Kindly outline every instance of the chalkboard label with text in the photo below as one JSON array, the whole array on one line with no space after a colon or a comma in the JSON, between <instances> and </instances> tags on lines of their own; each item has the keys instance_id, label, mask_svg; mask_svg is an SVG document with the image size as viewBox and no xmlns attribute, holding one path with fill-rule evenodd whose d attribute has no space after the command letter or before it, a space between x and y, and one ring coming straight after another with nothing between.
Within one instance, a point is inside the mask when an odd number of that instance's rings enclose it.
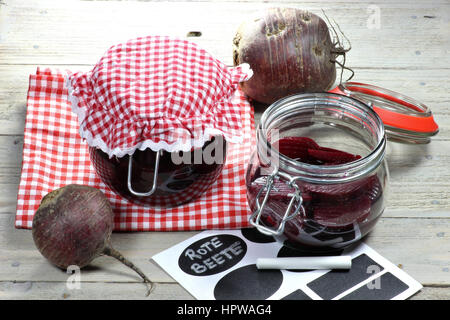
<instances>
[{"instance_id":1,"label":"chalkboard label with text","mask_svg":"<svg viewBox=\"0 0 450 320\"><path fill-rule=\"evenodd\" d=\"M245 255L247 251L247 245L242 239L236 236L228 234L221 234L204 238L193 243L182 252L179 258L178 263L181 270L188 274L196 276L207 276L220 273L236 265Z\"/></svg>"}]
</instances>

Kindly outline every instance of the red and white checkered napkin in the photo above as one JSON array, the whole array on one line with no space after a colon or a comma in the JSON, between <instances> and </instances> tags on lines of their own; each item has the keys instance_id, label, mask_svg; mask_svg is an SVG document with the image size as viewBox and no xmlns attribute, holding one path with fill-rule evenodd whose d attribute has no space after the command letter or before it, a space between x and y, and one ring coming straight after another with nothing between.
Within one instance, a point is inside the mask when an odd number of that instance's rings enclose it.
<instances>
[{"instance_id":1,"label":"red and white checkered napkin","mask_svg":"<svg viewBox=\"0 0 450 320\"><path fill-rule=\"evenodd\" d=\"M30 76L24 137L22 172L19 188L15 224L17 228L31 228L33 216L38 207L43 196L55 189L65 185L74 183L92 186L101 189L110 200L115 213L115 231L148 231L191 230L231 228L239 228L248 226L249 211L246 200L245 173L251 150L255 143L253 111L241 90L236 90L229 102L240 112L243 120L241 124L244 141L240 144L230 143L225 166L217 182L200 198L183 206L167 209L158 209L137 206L115 194L103 184L90 164L87 145L80 136L77 116L72 112L64 79L65 72L38 69L36 74Z\"/></svg>"},{"instance_id":2,"label":"red and white checkered napkin","mask_svg":"<svg viewBox=\"0 0 450 320\"><path fill-rule=\"evenodd\" d=\"M169 151L190 151L192 147L200 147L215 134L223 134L228 142L242 143L242 128L241 105L233 103L230 99L237 88L239 83L248 79L253 75L248 63L235 67L228 67L195 44L189 41L162 36L149 36L130 40L113 46L108 50L89 73L80 72L70 75L67 82L72 108L79 118L80 134L90 146L99 148L110 156L121 157L149 147L156 152L162 149Z\"/></svg>"}]
</instances>

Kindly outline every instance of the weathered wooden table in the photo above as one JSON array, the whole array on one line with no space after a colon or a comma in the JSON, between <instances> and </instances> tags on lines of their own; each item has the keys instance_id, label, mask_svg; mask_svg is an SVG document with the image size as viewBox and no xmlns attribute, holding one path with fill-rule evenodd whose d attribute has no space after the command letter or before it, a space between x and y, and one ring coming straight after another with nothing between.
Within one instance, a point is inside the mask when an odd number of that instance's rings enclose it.
<instances>
[{"instance_id":1,"label":"weathered wooden table","mask_svg":"<svg viewBox=\"0 0 450 320\"><path fill-rule=\"evenodd\" d=\"M28 77L39 65L73 70L85 70L92 66L110 45L133 37L152 34L165 34L184 37L190 32L200 32L202 36L190 38L227 64L232 64L232 39L240 22L255 10L270 6L291 6L304 8L321 15L321 7L335 19L352 43L353 48L347 56L347 62L356 72L355 80L378 85L412 96L430 106L440 127L440 133L427 145L409 145L389 143L387 157L391 172L391 185L388 207L376 228L364 241L423 284L425 288L412 299L450 299L450 45L450 3L445 0L421 1L369 1L362 3L349 0L339 0L330 2L308 1L297 2L280 0L269 4L251 0L163 2L157 1L62 1L0 0L0 292L0 299L145 299L145 288L134 272L108 257L101 257L81 273L82 284L80 290L69 290L66 285L68 275L48 263L35 248L30 231L14 229L14 220L21 163ZM155 254L194 235L195 232L149 232L145 233L114 233L113 240L115 247L137 264L156 284L156 289L147 299L193 299L190 295L149 258Z\"/></svg>"}]
</instances>

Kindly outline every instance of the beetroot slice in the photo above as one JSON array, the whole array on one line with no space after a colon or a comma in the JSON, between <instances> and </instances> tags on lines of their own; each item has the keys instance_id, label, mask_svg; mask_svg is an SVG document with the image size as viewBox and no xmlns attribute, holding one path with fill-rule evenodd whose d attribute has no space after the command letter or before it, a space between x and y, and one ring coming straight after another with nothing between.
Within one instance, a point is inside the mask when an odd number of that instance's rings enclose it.
<instances>
[{"instance_id":1,"label":"beetroot slice","mask_svg":"<svg viewBox=\"0 0 450 320\"><path fill-rule=\"evenodd\" d=\"M279 152L284 155L292 159L309 164L320 165L332 165L343 164L357 160L361 158L361 155L356 155L335 149L323 147L320 147L313 139L306 137L284 137L277 141Z\"/></svg>"},{"instance_id":2,"label":"beetroot slice","mask_svg":"<svg viewBox=\"0 0 450 320\"><path fill-rule=\"evenodd\" d=\"M311 149L319 149L320 147L313 139L306 137L298 137L292 136L290 137L285 137L279 140L281 142L288 144L294 145L300 147Z\"/></svg>"},{"instance_id":3,"label":"beetroot slice","mask_svg":"<svg viewBox=\"0 0 450 320\"><path fill-rule=\"evenodd\" d=\"M328 185L322 184L302 183L301 188L302 192L309 193L313 199L318 201L333 202L338 202L355 201L354 199L361 195L366 193L371 190L378 179L376 175L374 175L363 179L350 182L346 183L336 184L330 184Z\"/></svg>"},{"instance_id":4,"label":"beetroot slice","mask_svg":"<svg viewBox=\"0 0 450 320\"><path fill-rule=\"evenodd\" d=\"M269 201L281 201L287 204L292 198L288 195L295 193L295 189L289 186L286 182L281 180L275 179L273 182L273 187L270 192L270 196ZM260 189L265 187L267 177L264 176L257 179L249 185L249 192L256 197L256 196ZM312 200L311 195L307 192L302 191L301 195L304 203ZM260 198L261 203L267 192L268 191L264 189L261 193Z\"/></svg>"},{"instance_id":5,"label":"beetroot slice","mask_svg":"<svg viewBox=\"0 0 450 320\"><path fill-rule=\"evenodd\" d=\"M312 139L304 137L286 137L278 140L278 149L280 153L292 159L306 163L310 163L308 152L309 147L310 148L314 149L319 147Z\"/></svg>"},{"instance_id":6,"label":"beetroot slice","mask_svg":"<svg viewBox=\"0 0 450 320\"><path fill-rule=\"evenodd\" d=\"M361 156L348 153L342 151L336 150L331 151L328 147L327 150L319 149L308 149L308 155L316 160L321 161L327 164L343 164L354 161L361 158Z\"/></svg>"},{"instance_id":7,"label":"beetroot slice","mask_svg":"<svg viewBox=\"0 0 450 320\"><path fill-rule=\"evenodd\" d=\"M382 196L382 189L379 177L375 174L368 177L347 183L333 184L311 184L297 179L297 185L300 189L302 198L305 218L310 219L321 227L333 230L352 227L352 224L362 222L370 215L372 205ZM343 164L358 160L361 156L326 147L320 147L313 139L305 137L284 137L278 141L279 152L290 158L309 164L322 165L330 165ZM279 220L284 213L294 191L284 180L274 179L273 188L263 213L266 223L270 225L279 225ZM255 197L259 190L265 186L268 177L260 177L249 185L249 195ZM260 203L266 194L266 190L262 190L260 197Z\"/></svg>"},{"instance_id":8,"label":"beetroot slice","mask_svg":"<svg viewBox=\"0 0 450 320\"><path fill-rule=\"evenodd\" d=\"M371 205L370 199L366 196L363 196L358 199L356 199L347 203L342 203L338 205L329 203L323 203L317 204L312 208L314 220L321 225L328 227L342 227L350 225L356 222L360 222L366 219L370 213Z\"/></svg>"},{"instance_id":9,"label":"beetroot slice","mask_svg":"<svg viewBox=\"0 0 450 320\"><path fill-rule=\"evenodd\" d=\"M362 222L370 215L372 205L380 198L382 191L380 182L377 176L373 175L365 179L344 184L328 185L319 185L303 183L298 182L303 200L302 206L307 219L311 219L319 225L333 229L352 226L350 224ZM271 191L270 196L264 210L263 215L265 223L270 226L277 226L281 217L284 213L291 198L290 194L295 190L288 186L285 181L275 180L274 187ZM266 182L266 177L260 177L249 186L249 193L255 197L259 190L265 186ZM260 197L260 204L266 193L264 189Z\"/></svg>"},{"instance_id":10,"label":"beetroot slice","mask_svg":"<svg viewBox=\"0 0 450 320\"><path fill-rule=\"evenodd\" d=\"M306 148L301 147L293 145L287 145L283 144L282 147L280 144L280 147L279 152L284 155L292 159L294 159L301 162L308 163L311 161L308 153L308 149Z\"/></svg>"}]
</instances>

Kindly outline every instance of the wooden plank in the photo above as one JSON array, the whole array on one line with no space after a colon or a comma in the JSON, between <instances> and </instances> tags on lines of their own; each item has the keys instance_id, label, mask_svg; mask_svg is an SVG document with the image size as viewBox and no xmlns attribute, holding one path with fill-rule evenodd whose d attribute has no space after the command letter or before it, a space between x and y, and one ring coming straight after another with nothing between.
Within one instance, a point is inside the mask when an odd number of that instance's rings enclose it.
<instances>
[{"instance_id":1,"label":"wooden plank","mask_svg":"<svg viewBox=\"0 0 450 320\"><path fill-rule=\"evenodd\" d=\"M411 218L382 218L371 234L365 239L366 243L395 264L400 264L405 271L424 285L433 285L446 286L450 285L450 275L449 269L450 253L448 246L450 235L450 219L446 218L421 219ZM63 271L49 264L40 254L34 245L30 231L12 229L13 215L0 215L0 273L0 281L67 281L68 275ZM112 242L115 248L136 264L151 280L157 282L171 283L175 281L150 259L154 255L198 233L196 232L147 232L143 233L113 233ZM81 271L82 282L94 282L140 282L139 277L131 270L109 257L99 257L91 263L90 267Z\"/></svg>"},{"instance_id":2,"label":"wooden plank","mask_svg":"<svg viewBox=\"0 0 450 320\"><path fill-rule=\"evenodd\" d=\"M420 216L428 217L431 211L439 211L442 215L449 211L448 217L450 217L450 171L446 169L450 160L450 143L438 140L426 145L413 145L394 143L389 143L387 150L387 160L391 176L386 215L389 215L390 210L401 210L401 214L414 217ZM20 176L23 142L23 136L0 136L0 184L2 188L0 195L0 213L6 213L15 212L17 192ZM410 216L409 210L413 210Z\"/></svg>"},{"instance_id":3,"label":"wooden plank","mask_svg":"<svg viewBox=\"0 0 450 320\"><path fill-rule=\"evenodd\" d=\"M0 4L0 186L0 299L42 299L107 299L144 298L145 288L135 273L111 258L101 257L95 260L89 268L82 270L82 289L76 292L68 291L66 286L67 274L49 264L34 247L30 231L14 229L14 216L20 169L28 75L34 71L37 65L58 65L73 70L86 68L95 63L107 47L116 42L140 35L153 34L167 34L184 37L188 31L202 31L201 38L188 38L197 42L226 63L231 64L231 40L239 23L259 8L278 5L301 7L320 14L321 6L337 21L352 41L353 48L348 57L348 64L357 70L355 80L375 84L410 95L431 106L442 131L426 146L389 144L387 157L391 170L391 184L388 208L380 222L365 242L426 286L414 299L449 299L450 277L449 269L450 253L448 247L450 231L449 156L450 97L449 70L449 21L450 5L447 1L413 2L407 1L383 2L329 1L325 2L305 1L300 4L292 1L280 1L262 4L254 0L166 2L74 1L67 2L53 1L4 0L6 5ZM145 233L113 233L114 246L145 271L158 285L150 299L191 299L193 298L149 258L153 255L194 235L197 232L149 232ZM367 24L371 4L378 5L381 11L380 29L368 29Z\"/></svg>"},{"instance_id":4,"label":"wooden plank","mask_svg":"<svg viewBox=\"0 0 450 320\"><path fill-rule=\"evenodd\" d=\"M0 153L3 154L3 160L0 154L0 162L0 167L7 168L21 168L22 159L23 139L23 135L16 136L8 135L0 135Z\"/></svg>"},{"instance_id":5,"label":"wooden plank","mask_svg":"<svg viewBox=\"0 0 450 320\"><path fill-rule=\"evenodd\" d=\"M18 282L4 281L0 283L0 300L99 300L180 300L193 300L194 298L185 290L177 284L158 283L150 295L146 296L146 288L143 284L131 283L116 283L112 282L100 283L96 282L92 283L82 283L79 289L73 289L64 282ZM439 291L435 290L432 292L434 295L446 297Z\"/></svg>"},{"instance_id":6,"label":"wooden plank","mask_svg":"<svg viewBox=\"0 0 450 320\"><path fill-rule=\"evenodd\" d=\"M395 264L401 267L402 269L424 285L447 285L450 277L449 271L450 251L448 247L448 240L444 239L450 236L450 220L448 217L444 219L419 219L387 218L381 219L379 224L377 225L372 233L368 235L364 242Z\"/></svg>"},{"instance_id":7,"label":"wooden plank","mask_svg":"<svg viewBox=\"0 0 450 320\"><path fill-rule=\"evenodd\" d=\"M157 283L153 292L147 298L145 295L145 289L142 284L130 283L82 283L79 289L68 289L66 282L18 282L4 281L0 283L0 300L100 300L170 300L195 300L184 288L177 284ZM421 291L411 297L410 300L450 300L450 292L449 288L424 287Z\"/></svg>"},{"instance_id":8,"label":"wooden plank","mask_svg":"<svg viewBox=\"0 0 450 320\"><path fill-rule=\"evenodd\" d=\"M368 24L371 13L369 9L373 2L357 3L316 2L303 5L295 2L274 3L198 2L123 2L72 1L68 2L54 1L31 2L22 0L8 0L0 13L1 28L4 30L0 42L0 63L7 64L94 64L107 48L111 45L134 37L151 34L165 34L184 38L189 31L201 31L203 36L189 39L200 44L225 63L232 64L232 40L237 29L241 22L249 18L254 12L263 8L277 5L299 7L320 14L322 7L338 23L348 38L352 40L353 48L347 56L348 65L354 67L389 68L415 68L432 67L438 69L448 68L450 60L448 38L449 32L447 16L450 9L449 3L438 6L426 2L410 4L404 3L400 4L380 3L380 28L369 29Z\"/></svg>"},{"instance_id":9,"label":"wooden plank","mask_svg":"<svg viewBox=\"0 0 450 320\"><path fill-rule=\"evenodd\" d=\"M302 4L316 5L325 3L326 4L356 4L367 3L380 5L385 4L391 4L411 6L411 0L376 0L372 1L362 0L320 0L307 0L302 2ZM414 5L419 8L424 6L428 7L431 5L445 5L449 2L445 0L431 0L427 1L421 0L415 1ZM216 3L231 2L241 3L250 2L261 3L261 0L208 0L208 2ZM197 0L131 0L131 1L154 2L194 2ZM272 1L276 4L292 4L296 2L292 0L278 0L276 1ZM102 1L123 1L121 0L99 0Z\"/></svg>"},{"instance_id":10,"label":"wooden plank","mask_svg":"<svg viewBox=\"0 0 450 320\"><path fill-rule=\"evenodd\" d=\"M411 300L450 300L450 290L448 287L438 288L428 287L424 287L420 292L411 297Z\"/></svg>"},{"instance_id":11,"label":"wooden plank","mask_svg":"<svg viewBox=\"0 0 450 320\"><path fill-rule=\"evenodd\" d=\"M147 298L142 284L130 283L82 283L79 289L68 289L66 282L17 282L5 281L0 283L0 300L90 300L114 300L118 299L123 300L195 300L184 288L177 284L157 283L153 292ZM410 300L450 300L450 290L446 288L425 287L420 291L411 297Z\"/></svg>"},{"instance_id":12,"label":"wooden plank","mask_svg":"<svg viewBox=\"0 0 450 320\"><path fill-rule=\"evenodd\" d=\"M436 121L441 128L450 127L450 82L448 81L448 75L444 72L437 73L434 69L424 69L419 72L416 70L391 70L387 74L385 70L371 69L356 69L355 81L369 83L390 89L412 97L430 107L435 117ZM0 135L22 135L24 130L26 107L26 100L29 82L29 75L36 72L37 65L0 65ZM58 66L52 65L48 66L39 66L44 67L59 68L60 70L83 71L89 70L93 66L83 65L62 65ZM434 139L440 140L450 139L450 131L446 130L442 130ZM256 108L256 118L258 119L264 108Z\"/></svg>"}]
</instances>

